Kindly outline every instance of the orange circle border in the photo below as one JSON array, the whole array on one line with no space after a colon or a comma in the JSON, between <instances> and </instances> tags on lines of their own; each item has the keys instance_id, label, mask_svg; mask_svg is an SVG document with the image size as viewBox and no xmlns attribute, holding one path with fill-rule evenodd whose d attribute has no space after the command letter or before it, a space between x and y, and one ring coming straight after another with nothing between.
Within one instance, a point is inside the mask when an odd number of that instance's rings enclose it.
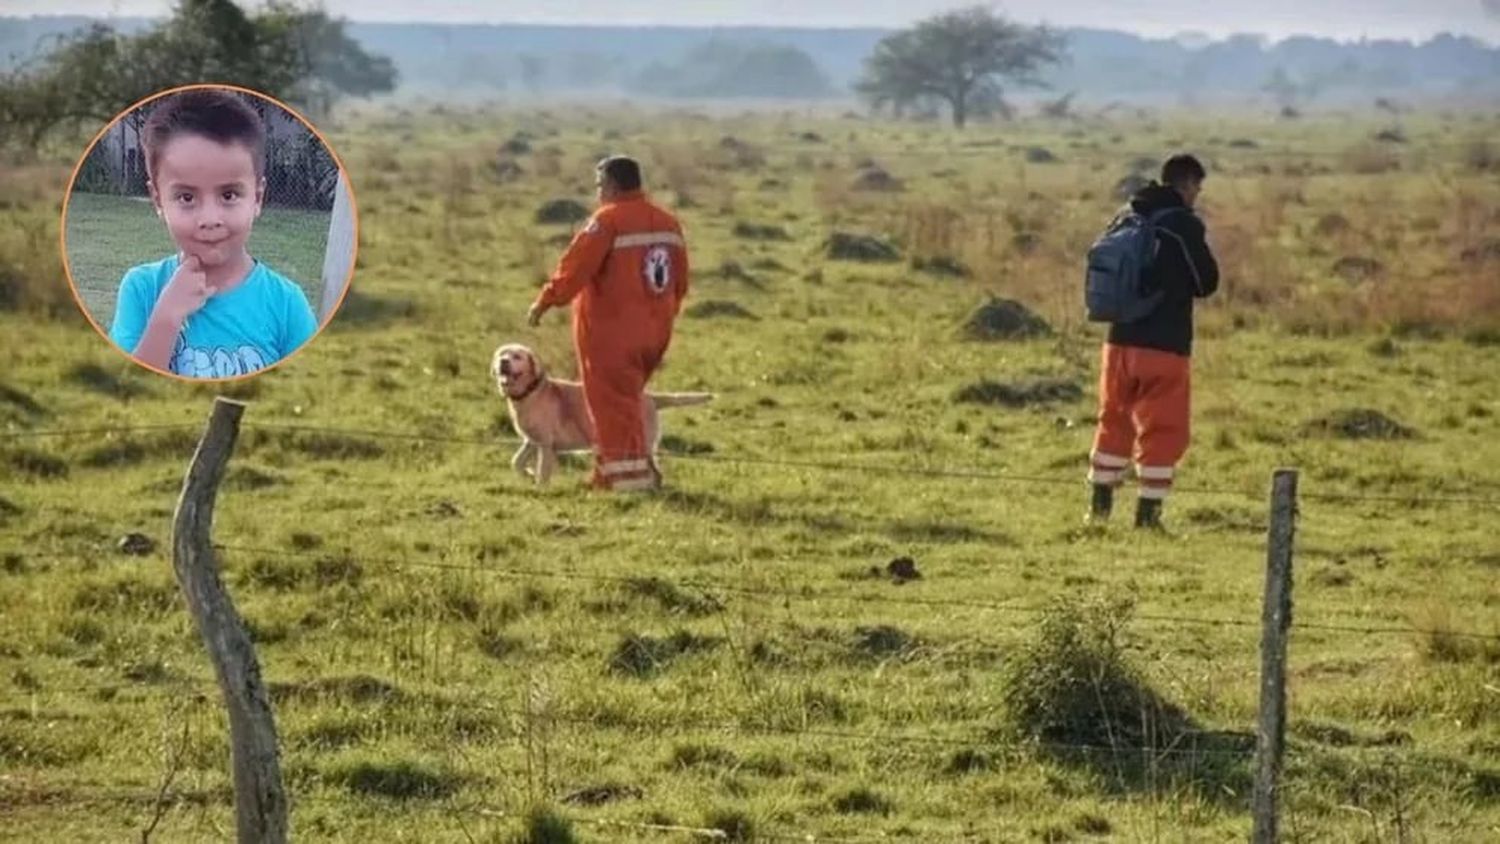
<instances>
[{"instance_id":1,"label":"orange circle border","mask_svg":"<svg viewBox=\"0 0 1500 844\"><path fill-rule=\"evenodd\" d=\"M83 315L108 345L136 365L151 372L190 384L232 383L249 379L269 372L295 357L314 342L333 321L349 293L356 268L360 246L360 214L351 176L341 157L320 131L300 112L274 97L246 87L223 83L195 83L170 88L138 100L109 120L84 149L70 176L63 198L60 221L59 242L63 266L70 292ZM67 247L67 222L69 205L78 174L97 144L122 118L150 102L175 93L195 89L231 90L273 103L294 117L314 135L337 164L349 194L354 226L353 253L338 301L311 337L291 353L265 368L241 375L221 378L192 378L154 367L126 352L111 339L82 301L72 272Z\"/></svg>"}]
</instances>

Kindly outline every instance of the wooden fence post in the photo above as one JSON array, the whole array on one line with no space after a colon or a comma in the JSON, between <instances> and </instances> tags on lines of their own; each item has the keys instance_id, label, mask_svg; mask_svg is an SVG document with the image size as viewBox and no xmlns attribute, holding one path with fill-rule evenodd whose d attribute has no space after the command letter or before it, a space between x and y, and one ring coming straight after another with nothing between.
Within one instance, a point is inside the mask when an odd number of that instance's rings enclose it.
<instances>
[{"instance_id":1,"label":"wooden fence post","mask_svg":"<svg viewBox=\"0 0 1500 844\"><path fill-rule=\"evenodd\" d=\"M288 832L288 804L281 777L278 742L269 698L250 636L221 581L210 537L216 496L237 437L243 404L217 397L206 429L189 466L173 523L173 569L212 661L228 712L238 844L285 844Z\"/></svg>"},{"instance_id":2,"label":"wooden fence post","mask_svg":"<svg viewBox=\"0 0 1500 844\"><path fill-rule=\"evenodd\" d=\"M1271 496L1266 581L1264 596L1259 719L1253 806L1254 821L1251 841L1255 844L1274 844L1278 839L1278 803L1281 771L1285 746L1286 706L1286 664L1288 637L1292 613L1293 551L1298 473L1294 470L1281 469L1274 472Z\"/></svg>"}]
</instances>

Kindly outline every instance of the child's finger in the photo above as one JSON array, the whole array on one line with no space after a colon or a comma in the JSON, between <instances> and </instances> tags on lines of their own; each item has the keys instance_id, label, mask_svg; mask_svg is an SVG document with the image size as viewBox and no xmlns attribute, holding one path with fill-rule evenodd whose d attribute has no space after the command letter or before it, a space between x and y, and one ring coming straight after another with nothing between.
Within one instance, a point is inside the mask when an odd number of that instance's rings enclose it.
<instances>
[{"instance_id":1,"label":"child's finger","mask_svg":"<svg viewBox=\"0 0 1500 844\"><path fill-rule=\"evenodd\" d=\"M188 254L181 263L181 269L190 272L197 272L201 271L201 263L199 257L195 254Z\"/></svg>"}]
</instances>

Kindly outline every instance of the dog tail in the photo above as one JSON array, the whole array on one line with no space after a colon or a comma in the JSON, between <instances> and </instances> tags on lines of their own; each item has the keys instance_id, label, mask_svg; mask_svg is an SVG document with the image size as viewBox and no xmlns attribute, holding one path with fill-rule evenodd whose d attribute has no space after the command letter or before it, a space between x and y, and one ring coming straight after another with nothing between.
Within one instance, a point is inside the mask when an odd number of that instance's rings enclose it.
<instances>
[{"instance_id":1,"label":"dog tail","mask_svg":"<svg viewBox=\"0 0 1500 844\"><path fill-rule=\"evenodd\" d=\"M665 408L706 404L714 399L714 395L710 393L650 393L649 396L657 408Z\"/></svg>"}]
</instances>

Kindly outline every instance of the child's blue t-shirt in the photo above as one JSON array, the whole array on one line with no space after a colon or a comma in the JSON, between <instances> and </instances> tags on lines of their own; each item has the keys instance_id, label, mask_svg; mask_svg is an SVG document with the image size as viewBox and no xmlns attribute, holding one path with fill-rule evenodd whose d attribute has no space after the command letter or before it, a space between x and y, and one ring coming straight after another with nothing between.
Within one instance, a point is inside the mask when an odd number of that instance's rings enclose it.
<instances>
[{"instance_id":1,"label":"child's blue t-shirt","mask_svg":"<svg viewBox=\"0 0 1500 844\"><path fill-rule=\"evenodd\" d=\"M176 341L168 370L185 377L220 378L247 374L267 367L288 356L311 338L318 327L304 291L296 284L256 260L246 280L230 291L210 297L199 310L188 317ZM154 306L180 264L176 255L154 262L136 266L124 273L109 338L127 352L133 354L142 338Z\"/></svg>"}]
</instances>

